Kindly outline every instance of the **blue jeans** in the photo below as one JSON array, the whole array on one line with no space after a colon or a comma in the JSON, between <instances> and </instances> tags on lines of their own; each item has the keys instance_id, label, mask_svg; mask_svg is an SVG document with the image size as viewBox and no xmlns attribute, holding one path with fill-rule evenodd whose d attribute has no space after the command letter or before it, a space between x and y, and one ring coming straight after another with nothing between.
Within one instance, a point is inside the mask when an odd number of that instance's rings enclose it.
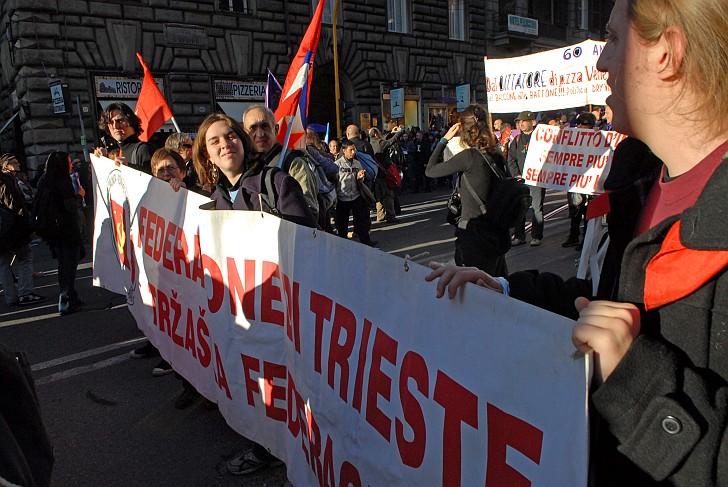
<instances>
[{"instance_id":1,"label":"blue jeans","mask_svg":"<svg viewBox=\"0 0 728 487\"><path fill-rule=\"evenodd\" d=\"M530 187L530 192L532 199L531 207L533 211L531 234L532 239L543 239L544 223L543 207L545 198L545 188L534 187ZM525 215L524 219L516 225L514 235L518 239L525 241Z\"/></svg>"},{"instance_id":2,"label":"blue jeans","mask_svg":"<svg viewBox=\"0 0 728 487\"><path fill-rule=\"evenodd\" d=\"M29 243L14 250L0 252L0 282L2 283L5 294L5 302L10 305L17 301L19 296L25 296L33 292L32 274L33 270L33 255ZM18 286L16 291L14 279L14 272L18 279ZM13 263L13 256L15 259Z\"/></svg>"}]
</instances>

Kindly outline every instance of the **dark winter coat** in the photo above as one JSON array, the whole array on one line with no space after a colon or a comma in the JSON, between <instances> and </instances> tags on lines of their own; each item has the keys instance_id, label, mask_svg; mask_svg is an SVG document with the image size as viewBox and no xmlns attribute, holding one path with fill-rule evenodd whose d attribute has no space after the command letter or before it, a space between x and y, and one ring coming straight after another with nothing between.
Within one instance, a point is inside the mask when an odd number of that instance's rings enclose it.
<instances>
[{"instance_id":1,"label":"dark winter coat","mask_svg":"<svg viewBox=\"0 0 728 487\"><path fill-rule=\"evenodd\" d=\"M222 173L211 197L215 202L215 209L222 210L246 210L261 211L259 195L261 191L266 196L263 167L257 167L242 175L239 181L232 187ZM317 228L316 219L307 203L302 190L298 182L284 171L278 169L273 178L276 196L276 206L282 219L308 227ZM229 190L239 188L241 189L233 203L230 199Z\"/></svg>"},{"instance_id":2,"label":"dark winter coat","mask_svg":"<svg viewBox=\"0 0 728 487\"><path fill-rule=\"evenodd\" d=\"M728 275L724 268L696 290L681 298L648 312L644 312L645 268L659 250L669 229L680 220L680 241L687 249L728 251L725 230L728 226L728 214L725 210L725 195L728 191L728 157L724 159L708 182L694 206L662 222L638 237L631 239L647 183L658 175L655 171L610 194L610 222L630 222L626 225L610 224L610 235L617 231L616 240L631 240L624 248L610 246L610 251L623 254L611 257L621 266L600 289L603 298L636 304L642 311L640 333L623 359L605 383L593 390L591 395L592 427L591 471L594 485L603 486L654 485L695 486L728 485ZM576 317L573 300L576 295L589 295L583 282L572 279L566 282L551 274L529 271L509 276L512 296L567 316ZM681 287L682 281L665 279L665 287Z\"/></svg>"},{"instance_id":3,"label":"dark winter coat","mask_svg":"<svg viewBox=\"0 0 728 487\"><path fill-rule=\"evenodd\" d=\"M13 216L14 223L7 235L3 237L2 242L0 242L0 251L7 251L17 249L31 241L32 231L30 224L30 211L26 204L22 192L18 186L15 177L9 174L0 171L0 206Z\"/></svg>"},{"instance_id":4,"label":"dark winter coat","mask_svg":"<svg viewBox=\"0 0 728 487\"><path fill-rule=\"evenodd\" d=\"M523 170L532 132L528 134L522 132L516 136L509 146L507 162L508 170L511 176L515 177L523 174Z\"/></svg>"},{"instance_id":5,"label":"dark winter coat","mask_svg":"<svg viewBox=\"0 0 728 487\"><path fill-rule=\"evenodd\" d=\"M58 231L46 234L39 231L40 236L51 245L55 245L70 248L82 245L79 210L82 205L82 197L75 193L69 176L62 178L49 177L48 172L39 180L37 197L44 191L49 190L52 196L53 211L58 216Z\"/></svg>"},{"instance_id":6,"label":"dark winter coat","mask_svg":"<svg viewBox=\"0 0 728 487\"><path fill-rule=\"evenodd\" d=\"M476 201L471 192L466 189L463 181L460 182L460 192L462 204L462 214L461 219L463 229L469 220L483 215L480 206L486 203L492 187L492 181L495 176L478 150L474 148L466 149L452 157L448 161L444 161L444 151L447 145L441 141L436 147L429 159L425 172L426 176L432 178L445 177L462 172L481 201ZM487 156L499 168L504 169L504 160L499 151L488 151Z\"/></svg>"},{"instance_id":7,"label":"dark winter coat","mask_svg":"<svg viewBox=\"0 0 728 487\"><path fill-rule=\"evenodd\" d=\"M141 141L136 135L132 135L122 142L119 145L122 151L121 155L127 159L129 166L151 175L151 158L155 150L154 146L149 143Z\"/></svg>"}]
</instances>

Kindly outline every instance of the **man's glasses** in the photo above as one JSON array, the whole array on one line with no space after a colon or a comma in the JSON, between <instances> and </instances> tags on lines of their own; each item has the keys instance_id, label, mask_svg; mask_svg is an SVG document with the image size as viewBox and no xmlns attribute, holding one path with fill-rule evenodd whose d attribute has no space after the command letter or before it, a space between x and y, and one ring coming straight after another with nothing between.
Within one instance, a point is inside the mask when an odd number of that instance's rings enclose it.
<instances>
[{"instance_id":1,"label":"man's glasses","mask_svg":"<svg viewBox=\"0 0 728 487\"><path fill-rule=\"evenodd\" d=\"M123 128L129 126L129 119L127 118L116 118L111 120L110 120L108 125L111 126L119 126Z\"/></svg>"},{"instance_id":2,"label":"man's glasses","mask_svg":"<svg viewBox=\"0 0 728 487\"><path fill-rule=\"evenodd\" d=\"M182 144L183 149L184 148L191 149L193 148L193 144L188 144L184 143L186 144Z\"/></svg>"}]
</instances>

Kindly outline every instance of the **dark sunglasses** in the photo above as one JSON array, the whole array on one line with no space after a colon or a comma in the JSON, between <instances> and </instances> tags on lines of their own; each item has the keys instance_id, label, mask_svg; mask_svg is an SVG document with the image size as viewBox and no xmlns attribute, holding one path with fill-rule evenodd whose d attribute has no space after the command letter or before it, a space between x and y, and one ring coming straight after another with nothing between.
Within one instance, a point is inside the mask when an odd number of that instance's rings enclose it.
<instances>
[{"instance_id":1,"label":"dark sunglasses","mask_svg":"<svg viewBox=\"0 0 728 487\"><path fill-rule=\"evenodd\" d=\"M193 148L193 144L182 144L182 147L190 149Z\"/></svg>"}]
</instances>

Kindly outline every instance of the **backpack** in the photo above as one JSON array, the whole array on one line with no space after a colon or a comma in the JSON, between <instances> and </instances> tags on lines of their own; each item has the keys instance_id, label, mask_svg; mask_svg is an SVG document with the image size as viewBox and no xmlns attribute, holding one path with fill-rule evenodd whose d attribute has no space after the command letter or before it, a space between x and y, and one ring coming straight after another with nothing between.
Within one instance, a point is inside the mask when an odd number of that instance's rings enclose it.
<instances>
[{"instance_id":1,"label":"backpack","mask_svg":"<svg viewBox=\"0 0 728 487\"><path fill-rule=\"evenodd\" d=\"M402 179L402 173L397 165L391 162L386 169L386 179L387 187L392 190L396 189L400 186Z\"/></svg>"},{"instance_id":2,"label":"backpack","mask_svg":"<svg viewBox=\"0 0 728 487\"><path fill-rule=\"evenodd\" d=\"M366 172L366 180L373 182L376 178L378 171L378 167L377 163L373 157L363 152L357 151L355 157L355 159L359 161L363 168Z\"/></svg>"},{"instance_id":3,"label":"backpack","mask_svg":"<svg viewBox=\"0 0 728 487\"><path fill-rule=\"evenodd\" d=\"M334 184L329 181L322 166L312 157L307 152L297 149L289 151L284 160L284 169L289 168L293 160L297 157L303 158L307 163L315 176L318 184L318 194L317 198L319 205L319 213L324 214L333 206L336 201L336 188Z\"/></svg>"},{"instance_id":4,"label":"backpack","mask_svg":"<svg viewBox=\"0 0 728 487\"><path fill-rule=\"evenodd\" d=\"M46 185L40 184L33 202L33 207L31 215L31 224L37 234L45 240L56 238L62 233L63 228L61 215L56 202L50 188Z\"/></svg>"},{"instance_id":5,"label":"backpack","mask_svg":"<svg viewBox=\"0 0 728 487\"><path fill-rule=\"evenodd\" d=\"M263 166L262 171L263 182L261 185L261 191L259 194L261 210L280 217L280 212L277 207L278 194L275 188L274 179L277 172L281 170L279 167Z\"/></svg>"},{"instance_id":6,"label":"backpack","mask_svg":"<svg viewBox=\"0 0 728 487\"><path fill-rule=\"evenodd\" d=\"M481 151L476 149L496 177L493 182L485 207L481 203L481 211L487 221L497 228L502 229L509 229L515 227L525 216L531 204L530 188L520 179L508 176L491 162ZM467 189L479 200L464 175L462 179Z\"/></svg>"}]
</instances>

